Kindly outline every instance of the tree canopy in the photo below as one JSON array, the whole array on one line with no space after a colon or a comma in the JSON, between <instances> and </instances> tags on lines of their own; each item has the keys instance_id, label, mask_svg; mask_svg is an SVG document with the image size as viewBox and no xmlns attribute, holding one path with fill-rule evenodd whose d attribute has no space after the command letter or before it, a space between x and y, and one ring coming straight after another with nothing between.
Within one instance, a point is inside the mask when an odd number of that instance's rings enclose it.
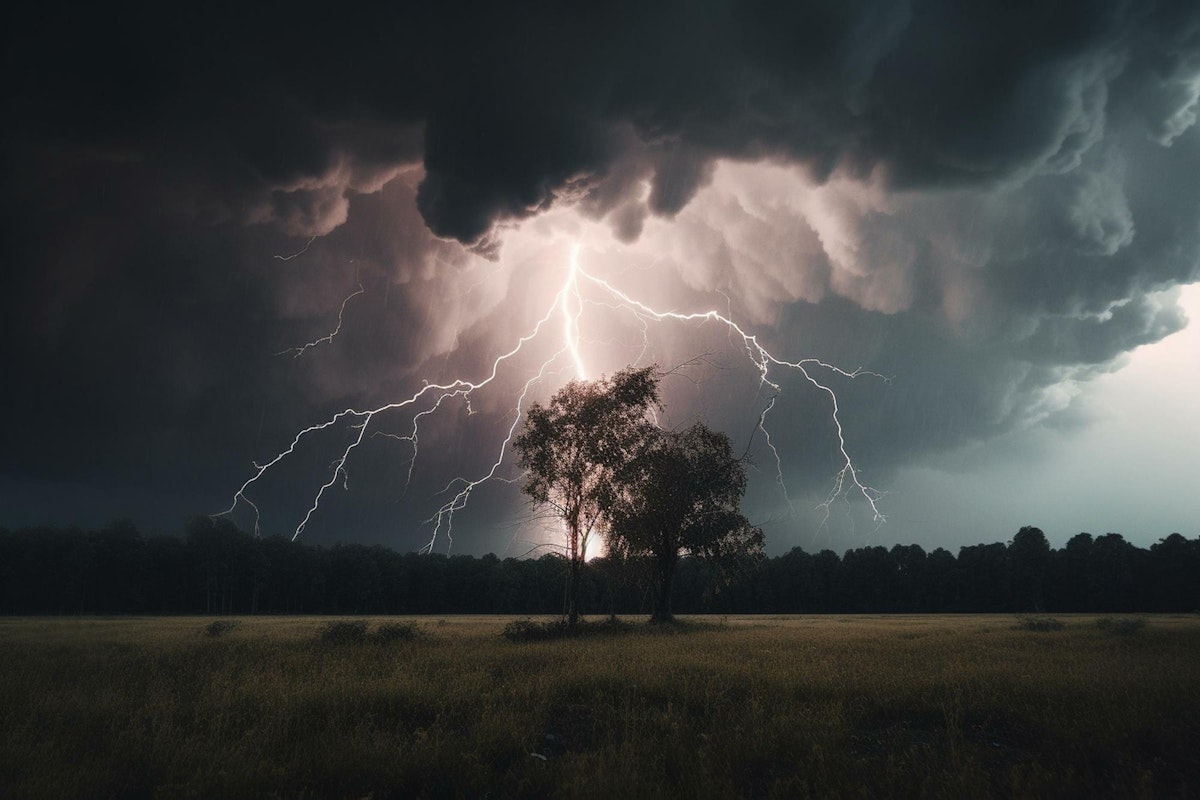
<instances>
[{"instance_id":1,"label":"tree canopy","mask_svg":"<svg viewBox=\"0 0 1200 800\"><path fill-rule=\"evenodd\" d=\"M555 552L536 558L403 553L381 546L351 544L328 547L292 541L286 536L258 538L225 522L201 518L176 535L146 534L120 523L96 530L44 528L0 529L0 614L425 614L468 613L538 615L562 610L564 558ZM1037 563L1018 555L1019 543L964 547L955 554L939 547L928 553L919 545L867 546L836 553L829 550L807 553L798 547L734 572L717 593L712 590L721 573L710 560L683 555L674 576L673 607L676 613L998 613L1028 611L1021 587L1044 576L1040 587L1044 612L1139 613L1153 612L1192 613L1200 609L1200 538L1173 533L1148 547L1138 547L1115 532L1096 537L1083 532L1049 554L1044 573L1026 572ZM606 556L586 563L579 586L580 607L639 615L652 610L651 575Z\"/></svg>"},{"instance_id":2,"label":"tree canopy","mask_svg":"<svg viewBox=\"0 0 1200 800\"><path fill-rule=\"evenodd\" d=\"M655 592L654 620L670 620L672 580L680 555L689 554L712 559L722 564L762 553L763 535L738 510L746 485L745 462L734 457L728 437L699 423L681 431L661 430L646 414L659 404L658 382L662 376L652 367L626 369L605 380L571 383L555 394L547 405L536 404L529 410L522 433L513 441L526 475L524 490L535 502L549 507L562 522L569 565L567 612L569 625L577 620L575 589L589 539L595 534L606 536L612 554L653 563Z\"/></svg>"},{"instance_id":3,"label":"tree canopy","mask_svg":"<svg viewBox=\"0 0 1200 800\"><path fill-rule=\"evenodd\" d=\"M652 565L655 593L652 617L655 621L670 621L673 578L680 555L687 554L707 558L722 567L763 553L763 534L738 511L746 486L745 461L734 457L729 437L698 422L683 431L664 431L650 425L641 438L642 448L624 467L616 481L620 490L609 509L609 551L623 557L644 557Z\"/></svg>"},{"instance_id":4,"label":"tree canopy","mask_svg":"<svg viewBox=\"0 0 1200 800\"><path fill-rule=\"evenodd\" d=\"M569 626L577 623L579 611L576 599L579 575L590 537L598 530L619 491L617 477L644 446L644 438L650 429L645 419L648 410L658 405L658 379L654 367L624 369L610 378L593 381L572 381L556 393L546 405L536 403L528 410L522 432L512 441L521 467L527 471L523 491L536 502L549 507L562 522L569 569L566 612Z\"/></svg>"}]
</instances>

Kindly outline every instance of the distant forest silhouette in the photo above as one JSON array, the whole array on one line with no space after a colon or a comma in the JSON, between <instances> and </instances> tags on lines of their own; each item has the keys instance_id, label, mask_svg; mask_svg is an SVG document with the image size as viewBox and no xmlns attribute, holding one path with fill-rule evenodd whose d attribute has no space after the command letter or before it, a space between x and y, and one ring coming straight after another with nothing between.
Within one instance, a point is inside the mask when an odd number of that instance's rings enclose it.
<instances>
[{"instance_id":1,"label":"distant forest silhouette","mask_svg":"<svg viewBox=\"0 0 1200 800\"><path fill-rule=\"evenodd\" d=\"M130 523L118 522L96 531L47 528L0 529L0 613L49 615L136 614L560 614L563 610L567 561L554 553L537 558L400 553L382 546L351 544L319 547L278 537L256 539L225 521L197 517L181 536L143 535ZM827 549L811 555L798 547L783 555L758 560L731 574L699 559L685 557L679 563L672 593L675 613L1190 612L1200 610L1200 541L1174 533L1144 550L1115 534L1077 534L1062 549L1052 550L1041 530L1026 526L1009 542L960 547L957 556L941 547L927 553L920 545L866 546L848 550L841 556ZM652 600L645 565L600 558L587 562L580 577L579 604L583 614L648 614Z\"/></svg>"}]
</instances>

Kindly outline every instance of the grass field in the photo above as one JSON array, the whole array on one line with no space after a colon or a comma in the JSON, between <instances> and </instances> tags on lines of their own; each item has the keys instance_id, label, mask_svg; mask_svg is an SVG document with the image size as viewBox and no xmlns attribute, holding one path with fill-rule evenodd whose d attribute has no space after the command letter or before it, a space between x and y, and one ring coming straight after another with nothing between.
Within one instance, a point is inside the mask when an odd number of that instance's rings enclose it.
<instances>
[{"instance_id":1,"label":"grass field","mask_svg":"<svg viewBox=\"0 0 1200 800\"><path fill-rule=\"evenodd\" d=\"M249 618L218 636L206 636L206 618L0 619L0 798L132 797L196 798L589 797L1197 797L1200 789L1200 616L1150 617L1144 625L1098 624L1095 617L1062 616L1062 630L1023 630L1012 616L709 618L655 629L639 622L620 632L557 641L509 642L499 636L509 619L448 617L416 619L424 635L412 640L322 643L323 618ZM396 618L372 620L372 630Z\"/></svg>"}]
</instances>

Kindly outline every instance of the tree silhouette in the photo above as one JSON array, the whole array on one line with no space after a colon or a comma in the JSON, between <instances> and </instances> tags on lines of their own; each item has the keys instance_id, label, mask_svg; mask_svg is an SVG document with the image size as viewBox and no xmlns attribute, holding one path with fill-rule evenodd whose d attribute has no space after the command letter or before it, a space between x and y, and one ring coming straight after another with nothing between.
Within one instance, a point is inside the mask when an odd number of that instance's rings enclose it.
<instances>
[{"instance_id":1,"label":"tree silhouette","mask_svg":"<svg viewBox=\"0 0 1200 800\"><path fill-rule=\"evenodd\" d=\"M654 599L652 621L671 621L672 582L681 553L696 555L724 567L745 558L762 555L763 534L738 511L746 486L745 461L733 457L729 437L698 423L681 432L664 431L643 422L643 432L637 439L642 447L617 475L619 490L609 511L609 550L625 557L640 556L648 558L653 568Z\"/></svg>"},{"instance_id":2,"label":"tree silhouette","mask_svg":"<svg viewBox=\"0 0 1200 800\"><path fill-rule=\"evenodd\" d=\"M279 537L258 538L225 522L202 517L187 524L186 536L144 535L125 522L94 530L36 527L0 531L0 614L333 614L362 613L416 614L453 613L549 614L562 609L564 557L554 552L535 559L409 553L359 544L322 547ZM1062 549L1052 550L1034 528L1019 530L1010 543L962 547L957 556L940 547L923 557L920 546L861 547L839 555L827 549L811 555L798 548L737 571L723 570L699 549L681 549L668 595L676 613L754 613L1019 611L1035 607L1040 577L1042 608L1045 612L1186 613L1200 611L1200 540L1173 533L1145 550L1114 534L1073 536ZM577 606L619 614L644 612L647 595L635 580L615 580L624 565L616 554L579 566ZM638 565L653 566L644 552ZM724 577L720 592L712 589Z\"/></svg>"},{"instance_id":3,"label":"tree silhouette","mask_svg":"<svg viewBox=\"0 0 1200 800\"><path fill-rule=\"evenodd\" d=\"M1014 579L1014 602L1016 611L1044 611L1044 584L1051 557L1051 548L1042 530L1036 527L1023 526L1008 545Z\"/></svg>"},{"instance_id":4,"label":"tree silhouette","mask_svg":"<svg viewBox=\"0 0 1200 800\"><path fill-rule=\"evenodd\" d=\"M1099 589L1099 595L1094 602L1095 609L1104 612L1116 612L1132 606L1138 602L1137 591L1137 556L1145 554L1126 541L1120 534L1111 532L1097 537L1093 543L1091 568Z\"/></svg>"},{"instance_id":5,"label":"tree silhouette","mask_svg":"<svg viewBox=\"0 0 1200 800\"><path fill-rule=\"evenodd\" d=\"M1200 610L1200 582L1196 579L1200 572L1200 540L1190 541L1178 533L1173 533L1150 547L1150 571L1156 578L1154 586L1156 608L1163 610L1179 609Z\"/></svg>"},{"instance_id":6,"label":"tree silhouette","mask_svg":"<svg viewBox=\"0 0 1200 800\"><path fill-rule=\"evenodd\" d=\"M528 410L522 431L512 442L519 454L518 463L527 472L523 491L539 504L547 507L563 522L568 574L565 615L569 626L576 626L579 617L578 596L579 580L588 541L602 523L606 510L612 507L617 490L616 476L643 447L641 440L651 428L644 422L647 410L659 404L655 367L621 370L611 378L588 382L572 381L554 395L547 406L536 403Z\"/></svg>"},{"instance_id":7,"label":"tree silhouette","mask_svg":"<svg viewBox=\"0 0 1200 800\"><path fill-rule=\"evenodd\" d=\"M1060 606L1063 611L1086 611L1094 608L1098 592L1093 564L1093 556L1094 538L1090 533L1082 532L1072 537L1058 554L1060 581L1059 590L1063 596Z\"/></svg>"}]
</instances>

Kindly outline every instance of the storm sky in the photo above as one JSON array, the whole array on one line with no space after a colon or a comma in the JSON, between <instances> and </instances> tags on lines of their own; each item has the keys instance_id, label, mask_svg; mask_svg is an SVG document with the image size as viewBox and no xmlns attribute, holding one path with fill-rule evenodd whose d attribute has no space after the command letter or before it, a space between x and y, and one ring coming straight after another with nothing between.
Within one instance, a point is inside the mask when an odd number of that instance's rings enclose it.
<instances>
[{"instance_id":1,"label":"storm sky","mask_svg":"<svg viewBox=\"0 0 1200 800\"><path fill-rule=\"evenodd\" d=\"M860 375L853 379L817 367L811 374L837 393L847 449L864 482L881 491L882 526L852 491L821 512L840 467L830 396L792 371L771 374L782 390L767 420L774 453L756 425L770 398L739 337L722 324L648 320L585 279L570 297L588 378L637 362L678 369L663 382L667 426L703 419L747 448L754 466L745 511L766 529L769 551L916 542L928 548L1007 540L1022 524L1040 525L1056 546L1075 533L1117 531L1143 546L1171 533L1200 534L1200 341L1187 319L1200 311L1200 98L1200 7L1193 2L937 3L396 4L388 11L289 7L287 13L122 3L87 9L46 2L17 13L6 27L2 300L5 320L0 525L99 523L125 516L151 530L178 530L189 516L225 510L240 486L305 430L348 408L374 409L459 377L478 383L548 313L544 328L479 391L419 417L417 458L410 438L421 404L376 416L342 472L331 471L357 431L346 418L307 437L247 491L266 533L293 534L323 483L336 479L300 536L307 542L364 541L417 550L436 532L425 520L498 459L522 389L567 336L559 300L572 264L662 312L720 311L785 361L812 357ZM550 535L509 482L483 484L434 549L514 555ZM544 399L579 371L571 357L552 360L526 400ZM250 527L253 508L241 501L233 518ZM496 475L518 477L509 452Z\"/></svg>"}]
</instances>

